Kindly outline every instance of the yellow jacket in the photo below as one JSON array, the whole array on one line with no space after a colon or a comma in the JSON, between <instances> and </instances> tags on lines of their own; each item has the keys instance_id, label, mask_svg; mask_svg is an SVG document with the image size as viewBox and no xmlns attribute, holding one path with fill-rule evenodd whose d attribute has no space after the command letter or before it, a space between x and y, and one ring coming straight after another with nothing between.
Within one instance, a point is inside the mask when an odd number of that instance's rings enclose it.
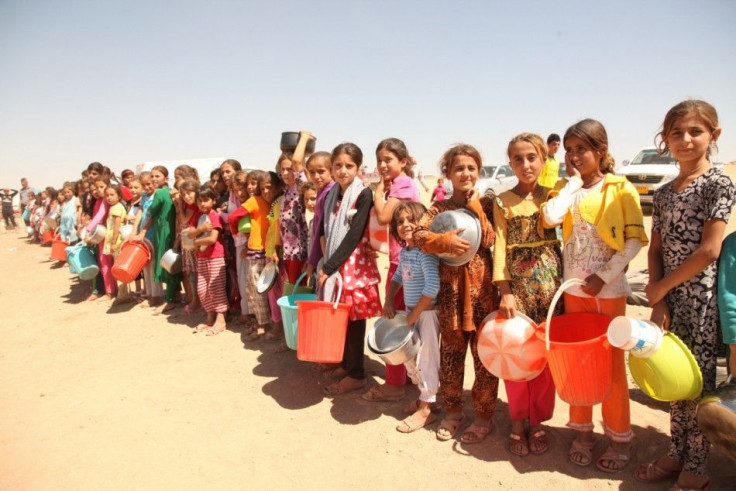
<instances>
[{"instance_id":1,"label":"yellow jacket","mask_svg":"<svg viewBox=\"0 0 736 491\"><path fill-rule=\"evenodd\" d=\"M580 202L579 209L582 218L595 227L596 231L603 241L612 248L619 252L624 250L624 244L627 239L638 238L643 245L648 245L648 240L643 222L643 216L638 193L632 184L624 177L606 173L601 193L590 193ZM563 220L563 238L566 243L572 233L574 219L569 209ZM557 191L551 191L550 197L556 196Z\"/></svg>"}]
</instances>

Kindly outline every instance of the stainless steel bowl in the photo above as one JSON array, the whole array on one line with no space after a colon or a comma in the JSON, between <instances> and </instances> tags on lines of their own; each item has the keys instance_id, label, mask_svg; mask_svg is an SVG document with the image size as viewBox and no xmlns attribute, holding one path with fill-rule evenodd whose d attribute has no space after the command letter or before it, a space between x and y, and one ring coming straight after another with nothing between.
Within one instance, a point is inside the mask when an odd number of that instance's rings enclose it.
<instances>
[{"instance_id":1,"label":"stainless steel bowl","mask_svg":"<svg viewBox=\"0 0 736 491\"><path fill-rule=\"evenodd\" d=\"M161 258L160 262L160 266L164 269L171 274L177 274L181 272L181 256L174 249L168 249Z\"/></svg>"},{"instance_id":2,"label":"stainless steel bowl","mask_svg":"<svg viewBox=\"0 0 736 491\"><path fill-rule=\"evenodd\" d=\"M442 262L451 266L459 266L467 263L477 252L480 246L481 240L481 234L480 221L471 211L464 209L451 210L443 212L435 216L430 226L430 230L435 233L443 233L461 228L465 230L458 236L470 242L470 248L462 255L456 255L445 253L437 255Z\"/></svg>"},{"instance_id":3,"label":"stainless steel bowl","mask_svg":"<svg viewBox=\"0 0 736 491\"><path fill-rule=\"evenodd\" d=\"M421 340L417 330L407 324L405 313L398 313L392 320L383 317L378 319L368 334L367 343L369 350L388 364L395 365L400 365L414 358L419 353L421 346Z\"/></svg>"}]
</instances>

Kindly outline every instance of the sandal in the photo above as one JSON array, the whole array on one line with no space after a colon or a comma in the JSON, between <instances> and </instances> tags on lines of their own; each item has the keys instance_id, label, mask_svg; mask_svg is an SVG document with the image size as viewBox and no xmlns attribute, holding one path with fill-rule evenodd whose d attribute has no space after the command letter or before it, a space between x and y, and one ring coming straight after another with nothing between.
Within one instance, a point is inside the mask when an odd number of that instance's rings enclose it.
<instances>
[{"instance_id":1,"label":"sandal","mask_svg":"<svg viewBox=\"0 0 736 491\"><path fill-rule=\"evenodd\" d=\"M430 412L426 418L422 418L420 415L415 418L416 413L402 420L396 428L396 430L402 433L410 433L422 428L432 423L436 420L437 416L430 411Z\"/></svg>"},{"instance_id":2,"label":"sandal","mask_svg":"<svg viewBox=\"0 0 736 491\"><path fill-rule=\"evenodd\" d=\"M400 393L395 393L386 392L385 384L372 387L369 391L365 392L361 397L365 400L371 402L396 402L402 399L405 394L402 386Z\"/></svg>"},{"instance_id":3,"label":"sandal","mask_svg":"<svg viewBox=\"0 0 736 491\"><path fill-rule=\"evenodd\" d=\"M259 340L261 336L257 328L255 329L250 331L243 334L243 339L246 341L251 342Z\"/></svg>"},{"instance_id":4,"label":"sandal","mask_svg":"<svg viewBox=\"0 0 736 491\"><path fill-rule=\"evenodd\" d=\"M213 325L208 329L206 331L206 336L213 336L218 334L222 332L226 329L227 326L225 322L221 322L221 323Z\"/></svg>"},{"instance_id":5,"label":"sandal","mask_svg":"<svg viewBox=\"0 0 736 491\"><path fill-rule=\"evenodd\" d=\"M524 435L514 434L516 433L510 433L509 438L509 450L512 454L523 457L530 453L528 442Z\"/></svg>"},{"instance_id":6,"label":"sandal","mask_svg":"<svg viewBox=\"0 0 736 491\"><path fill-rule=\"evenodd\" d=\"M658 464L658 460L656 460L648 463L639 465L634 472L634 476L637 481L648 483L657 482L677 476L678 476L681 471L680 469L676 470L670 470L662 467Z\"/></svg>"},{"instance_id":7,"label":"sandal","mask_svg":"<svg viewBox=\"0 0 736 491\"><path fill-rule=\"evenodd\" d=\"M589 465L592 460L592 450L596 444L595 440L585 441L578 441L577 439L573 441L568 453L568 457L569 461L576 465L584 467Z\"/></svg>"},{"instance_id":8,"label":"sandal","mask_svg":"<svg viewBox=\"0 0 736 491\"><path fill-rule=\"evenodd\" d=\"M462 434L460 439L461 443L468 444L477 444L483 442L491 431L493 430L494 426L491 422L487 426L474 423Z\"/></svg>"},{"instance_id":9,"label":"sandal","mask_svg":"<svg viewBox=\"0 0 736 491\"><path fill-rule=\"evenodd\" d=\"M323 391L325 395L332 396L340 395L349 392L363 388L366 384L366 379L354 379L348 376L346 376L339 381L329 385L324 388ZM354 381L357 383L354 385L347 385L351 382L345 382L347 380Z\"/></svg>"},{"instance_id":10,"label":"sandal","mask_svg":"<svg viewBox=\"0 0 736 491\"><path fill-rule=\"evenodd\" d=\"M458 418L449 418L446 416L441 422L436 432L436 438L441 441L447 441L453 438L456 434L462 424L464 420L464 415L462 415Z\"/></svg>"},{"instance_id":11,"label":"sandal","mask_svg":"<svg viewBox=\"0 0 736 491\"><path fill-rule=\"evenodd\" d=\"M549 445L546 431L543 429L538 429L531 434L529 438L529 447L530 453L537 455L541 454L545 452L549 449Z\"/></svg>"},{"instance_id":12,"label":"sandal","mask_svg":"<svg viewBox=\"0 0 736 491\"><path fill-rule=\"evenodd\" d=\"M596 460L596 466L599 470L610 473L615 473L620 471L626 467L630 459L630 447L624 454L614 449L612 445L609 445L604 453Z\"/></svg>"}]
</instances>

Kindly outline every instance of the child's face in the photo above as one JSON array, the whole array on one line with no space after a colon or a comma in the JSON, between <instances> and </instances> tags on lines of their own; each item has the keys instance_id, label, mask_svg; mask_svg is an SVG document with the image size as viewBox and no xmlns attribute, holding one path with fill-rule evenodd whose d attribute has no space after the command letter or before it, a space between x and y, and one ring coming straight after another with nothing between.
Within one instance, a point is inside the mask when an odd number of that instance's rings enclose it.
<instances>
[{"instance_id":1,"label":"child's face","mask_svg":"<svg viewBox=\"0 0 736 491\"><path fill-rule=\"evenodd\" d=\"M717 140L720 133L720 128L717 128L712 134L705 122L695 113L692 112L677 120L676 120L668 134L664 140L674 158L680 162L695 162L707 156L708 148L711 142Z\"/></svg>"},{"instance_id":2,"label":"child's face","mask_svg":"<svg viewBox=\"0 0 736 491\"><path fill-rule=\"evenodd\" d=\"M509 162L515 174L521 183L530 185L536 183L545 161L537 152L536 148L531 143L524 141L520 141L513 144L509 149Z\"/></svg>"},{"instance_id":3,"label":"child's face","mask_svg":"<svg viewBox=\"0 0 736 491\"><path fill-rule=\"evenodd\" d=\"M577 169L583 179L596 174L602 174L599 168L599 162L604 156L603 152L592 149L588 144L578 137L570 136L565 140L566 161L576 169Z\"/></svg>"},{"instance_id":4,"label":"child's face","mask_svg":"<svg viewBox=\"0 0 736 491\"><path fill-rule=\"evenodd\" d=\"M408 210L401 211L396 219L396 229L400 238L409 245L413 245L413 232L416 227L413 218L410 214Z\"/></svg>"},{"instance_id":5,"label":"child's face","mask_svg":"<svg viewBox=\"0 0 736 491\"><path fill-rule=\"evenodd\" d=\"M333 180L330 171L324 158L320 158L318 159L312 159L309 163L307 171L309 179L314 184L318 192L326 185Z\"/></svg>"},{"instance_id":6,"label":"child's face","mask_svg":"<svg viewBox=\"0 0 736 491\"><path fill-rule=\"evenodd\" d=\"M210 198L204 197L199 197L197 200L197 204L201 212L205 214L209 213L212 209L214 205L214 201Z\"/></svg>"},{"instance_id":7,"label":"child's face","mask_svg":"<svg viewBox=\"0 0 736 491\"><path fill-rule=\"evenodd\" d=\"M94 183L95 196L100 199L105 198L105 192L108 186L107 185L104 181L98 181Z\"/></svg>"},{"instance_id":8,"label":"child's face","mask_svg":"<svg viewBox=\"0 0 736 491\"><path fill-rule=\"evenodd\" d=\"M234 168L230 165L229 164L225 164L221 166L222 181L224 182L224 183L226 187L230 185L230 180L235 173L236 172Z\"/></svg>"},{"instance_id":9,"label":"child's face","mask_svg":"<svg viewBox=\"0 0 736 491\"><path fill-rule=\"evenodd\" d=\"M146 177L141 179L140 182L143 190L146 194L151 195L154 193L155 189L152 179L150 177Z\"/></svg>"},{"instance_id":10,"label":"child's face","mask_svg":"<svg viewBox=\"0 0 736 491\"><path fill-rule=\"evenodd\" d=\"M335 180L344 192L349 186L350 186L357 175L359 167L347 153L342 153L335 158L332 163L332 172Z\"/></svg>"},{"instance_id":11,"label":"child's face","mask_svg":"<svg viewBox=\"0 0 736 491\"><path fill-rule=\"evenodd\" d=\"M257 194L259 186L258 183L259 182L255 179L249 179L247 180L246 189L248 197L251 197Z\"/></svg>"},{"instance_id":12,"label":"child's face","mask_svg":"<svg viewBox=\"0 0 736 491\"><path fill-rule=\"evenodd\" d=\"M114 205L118 203L119 201L119 197L116 191L112 187L108 187L104 192L104 195L106 200L109 205Z\"/></svg>"},{"instance_id":13,"label":"child's face","mask_svg":"<svg viewBox=\"0 0 736 491\"><path fill-rule=\"evenodd\" d=\"M151 173L151 180L154 187L156 189L160 188L166 185L167 181L166 177L163 173L158 170L152 170Z\"/></svg>"},{"instance_id":14,"label":"child's face","mask_svg":"<svg viewBox=\"0 0 736 491\"><path fill-rule=\"evenodd\" d=\"M472 157L465 155L458 155L453 160L449 172L449 178L452 184L454 193L471 193L479 177L479 167L477 163Z\"/></svg>"},{"instance_id":15,"label":"child's face","mask_svg":"<svg viewBox=\"0 0 736 491\"><path fill-rule=\"evenodd\" d=\"M59 194L58 192L57 199L58 203L62 204L63 203L66 201L66 197L64 193L65 192L60 192Z\"/></svg>"},{"instance_id":16,"label":"child's face","mask_svg":"<svg viewBox=\"0 0 736 491\"><path fill-rule=\"evenodd\" d=\"M384 180L384 181L391 182L405 171L406 164L407 164L406 160L399 160L397 156L392 152L386 149L382 149L377 152L377 170Z\"/></svg>"},{"instance_id":17,"label":"child's face","mask_svg":"<svg viewBox=\"0 0 736 491\"><path fill-rule=\"evenodd\" d=\"M240 203L243 203L248 199L249 195L247 189L247 185L237 184L238 185L234 185L234 191Z\"/></svg>"},{"instance_id":18,"label":"child's face","mask_svg":"<svg viewBox=\"0 0 736 491\"><path fill-rule=\"evenodd\" d=\"M133 197L134 200L138 199L141 195L143 190L142 187L140 180L134 180L136 181L132 181L129 185L129 188Z\"/></svg>"},{"instance_id":19,"label":"child's face","mask_svg":"<svg viewBox=\"0 0 736 491\"><path fill-rule=\"evenodd\" d=\"M550 157L554 157L554 156L557 152L558 151L560 146L560 142L559 141L555 141L548 144L548 156Z\"/></svg>"},{"instance_id":20,"label":"child's face","mask_svg":"<svg viewBox=\"0 0 736 491\"><path fill-rule=\"evenodd\" d=\"M273 202L274 198L275 198L273 184L270 179L266 179L260 183L260 195L265 201L269 203Z\"/></svg>"},{"instance_id":21,"label":"child's face","mask_svg":"<svg viewBox=\"0 0 736 491\"><path fill-rule=\"evenodd\" d=\"M191 205L195 203L196 199L196 191L192 190L185 190L181 191L181 196L183 200L187 205Z\"/></svg>"},{"instance_id":22,"label":"child's face","mask_svg":"<svg viewBox=\"0 0 736 491\"><path fill-rule=\"evenodd\" d=\"M444 179L442 178L438 178L437 183L438 186L442 186L444 183Z\"/></svg>"},{"instance_id":23,"label":"child's face","mask_svg":"<svg viewBox=\"0 0 736 491\"><path fill-rule=\"evenodd\" d=\"M312 189L309 189L304 192L304 201L306 209L311 212L314 213L316 205L316 199L317 195L316 191Z\"/></svg>"},{"instance_id":24,"label":"child's face","mask_svg":"<svg viewBox=\"0 0 736 491\"><path fill-rule=\"evenodd\" d=\"M87 179L90 184L93 184L100 174L95 170L89 170L87 175Z\"/></svg>"},{"instance_id":25,"label":"child's face","mask_svg":"<svg viewBox=\"0 0 736 491\"><path fill-rule=\"evenodd\" d=\"M63 194L65 198L65 200L69 200L73 198L74 197L74 193L72 189L72 188L67 187L63 189Z\"/></svg>"},{"instance_id":26,"label":"child's face","mask_svg":"<svg viewBox=\"0 0 736 491\"><path fill-rule=\"evenodd\" d=\"M131 180L133 179L134 175L130 174L127 175L123 177L122 178L122 184L127 187L130 187Z\"/></svg>"},{"instance_id":27,"label":"child's face","mask_svg":"<svg viewBox=\"0 0 736 491\"><path fill-rule=\"evenodd\" d=\"M279 167L280 175L285 185L288 187L292 186L295 182L296 178L293 167L293 162L288 159L284 159L279 163Z\"/></svg>"}]
</instances>

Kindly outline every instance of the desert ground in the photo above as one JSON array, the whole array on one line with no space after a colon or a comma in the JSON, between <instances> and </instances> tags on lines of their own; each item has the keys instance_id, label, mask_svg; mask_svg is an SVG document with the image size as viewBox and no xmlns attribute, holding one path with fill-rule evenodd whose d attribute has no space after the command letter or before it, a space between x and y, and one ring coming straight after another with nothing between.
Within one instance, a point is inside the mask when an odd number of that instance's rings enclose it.
<instances>
[{"instance_id":1,"label":"desert ground","mask_svg":"<svg viewBox=\"0 0 736 491\"><path fill-rule=\"evenodd\" d=\"M212 338L193 334L192 327L202 320L201 315L187 315L179 308L170 315L154 316L151 310L135 304L115 306L104 300L85 302L90 285L71 276L67 267L49 260L49 249L29 243L23 232L4 231L0 233L0 266L6 278L0 287L0 310L3 314L0 365L0 489L491 489L621 489L666 490L672 482L644 485L633 479L633 468L664 453L668 443L668 405L653 401L631 383L632 421L636 437L632 463L620 474L605 474L592 465L584 469L567 461L567 450L575 432L565 427L568 405L558 399L554 417L548 424L552 448L541 456L513 457L506 448L510 425L502 383L494 421L496 428L482 444L464 446L457 438L446 443L435 440L435 424L411 434L399 434L394 428L404 416L403 406L419 392L408 386L406 399L398 403L371 403L360 399L360 391L333 398L323 396L324 379L292 351L278 352L275 342L244 342L239 326L234 321L226 332ZM736 465L714 450L708 463L713 489L735 489ZM371 356L366 362L370 386L383 382L383 364ZM605 450L599 406L593 412L599 439L594 452L595 458ZM466 362L466 400L469 404L473 365ZM629 316L648 318L648 308L629 307ZM632 265L636 269L646 268L646 253L643 249ZM472 422L472 409L468 403L465 426ZM726 168L736 181L736 164ZM736 218L732 218L727 231L736 231Z\"/></svg>"}]
</instances>

